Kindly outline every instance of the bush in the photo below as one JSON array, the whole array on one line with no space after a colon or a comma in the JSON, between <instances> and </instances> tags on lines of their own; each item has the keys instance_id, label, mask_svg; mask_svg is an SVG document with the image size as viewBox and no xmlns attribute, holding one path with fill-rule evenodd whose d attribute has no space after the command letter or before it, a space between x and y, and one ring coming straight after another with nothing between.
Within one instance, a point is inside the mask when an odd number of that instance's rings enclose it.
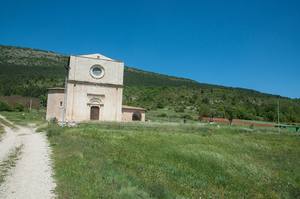
<instances>
[{"instance_id":1,"label":"bush","mask_svg":"<svg viewBox=\"0 0 300 199\"><path fill-rule=\"evenodd\" d=\"M209 104L209 101L207 97L206 97L202 99L202 103L207 104Z\"/></svg>"},{"instance_id":2,"label":"bush","mask_svg":"<svg viewBox=\"0 0 300 199\"><path fill-rule=\"evenodd\" d=\"M8 103L4 101L0 101L0 111L13 111L13 110L12 106L8 104Z\"/></svg>"},{"instance_id":3,"label":"bush","mask_svg":"<svg viewBox=\"0 0 300 199\"><path fill-rule=\"evenodd\" d=\"M224 111L224 108L221 106L219 106L218 109L220 111Z\"/></svg>"},{"instance_id":4,"label":"bush","mask_svg":"<svg viewBox=\"0 0 300 199\"><path fill-rule=\"evenodd\" d=\"M160 100L157 104L157 108L159 109L163 109L164 107L164 105Z\"/></svg>"},{"instance_id":5,"label":"bush","mask_svg":"<svg viewBox=\"0 0 300 199\"><path fill-rule=\"evenodd\" d=\"M199 122L201 122L203 119L202 115L200 114L198 117Z\"/></svg>"},{"instance_id":6,"label":"bush","mask_svg":"<svg viewBox=\"0 0 300 199\"><path fill-rule=\"evenodd\" d=\"M24 110L24 105L21 103L19 103L19 104L15 106L15 110L16 112L20 112Z\"/></svg>"},{"instance_id":7,"label":"bush","mask_svg":"<svg viewBox=\"0 0 300 199\"><path fill-rule=\"evenodd\" d=\"M168 116L164 113L160 113L162 114L157 115L157 117L164 117Z\"/></svg>"},{"instance_id":8,"label":"bush","mask_svg":"<svg viewBox=\"0 0 300 199\"><path fill-rule=\"evenodd\" d=\"M49 129L47 132L46 136L50 137L58 135L60 135L60 131L56 129Z\"/></svg>"},{"instance_id":9,"label":"bush","mask_svg":"<svg viewBox=\"0 0 300 199\"><path fill-rule=\"evenodd\" d=\"M175 112L181 112L181 113L185 112L185 107L183 106L179 106L181 107L177 107L175 110Z\"/></svg>"},{"instance_id":10,"label":"bush","mask_svg":"<svg viewBox=\"0 0 300 199\"><path fill-rule=\"evenodd\" d=\"M38 113L39 111L41 108L41 107L42 106L38 105L34 107L37 111Z\"/></svg>"},{"instance_id":11,"label":"bush","mask_svg":"<svg viewBox=\"0 0 300 199\"><path fill-rule=\"evenodd\" d=\"M190 120L193 120L193 117L191 115L187 114L186 114L182 116L182 118Z\"/></svg>"}]
</instances>

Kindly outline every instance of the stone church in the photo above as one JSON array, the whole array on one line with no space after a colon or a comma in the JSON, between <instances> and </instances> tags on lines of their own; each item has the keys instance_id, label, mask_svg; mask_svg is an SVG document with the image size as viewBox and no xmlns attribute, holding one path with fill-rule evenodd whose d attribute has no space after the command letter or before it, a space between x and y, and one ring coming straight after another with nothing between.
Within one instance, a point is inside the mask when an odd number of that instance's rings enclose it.
<instances>
[{"instance_id":1,"label":"stone church","mask_svg":"<svg viewBox=\"0 0 300 199\"><path fill-rule=\"evenodd\" d=\"M62 121L64 113L64 122L78 122L91 120L102 121L133 121L131 120L145 121L145 109L122 105L123 82L124 66L124 62L114 60L100 54L89 54L91 55L70 56L68 66L69 70L67 80L66 88L49 88L48 91L47 108L46 119L57 117L58 121ZM65 107L65 110L63 114L63 107Z\"/></svg>"}]
</instances>

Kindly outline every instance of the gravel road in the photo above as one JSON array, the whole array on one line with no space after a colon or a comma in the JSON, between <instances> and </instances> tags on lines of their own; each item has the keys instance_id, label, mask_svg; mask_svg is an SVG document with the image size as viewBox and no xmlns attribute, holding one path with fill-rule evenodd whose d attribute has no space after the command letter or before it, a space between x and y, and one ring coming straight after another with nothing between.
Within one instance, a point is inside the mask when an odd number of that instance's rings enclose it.
<instances>
[{"instance_id":1,"label":"gravel road","mask_svg":"<svg viewBox=\"0 0 300 199\"><path fill-rule=\"evenodd\" d=\"M2 136L2 140L0 143L0 165L17 147L21 147L21 152L16 162L15 166L10 168L4 179L4 182L0 184L0 198L14 199L29 198L31 199L36 198L55 198L53 191L56 186L52 177L51 158L50 160L51 149L44 133L36 133L34 128L29 128L18 126L15 130L1 124L4 126L6 133Z\"/></svg>"}]
</instances>

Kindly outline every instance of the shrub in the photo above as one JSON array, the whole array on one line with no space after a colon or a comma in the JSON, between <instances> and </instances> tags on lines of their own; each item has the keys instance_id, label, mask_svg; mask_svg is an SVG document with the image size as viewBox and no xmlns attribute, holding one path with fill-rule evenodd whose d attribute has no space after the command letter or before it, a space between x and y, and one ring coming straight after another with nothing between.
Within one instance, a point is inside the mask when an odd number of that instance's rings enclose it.
<instances>
[{"instance_id":1,"label":"shrub","mask_svg":"<svg viewBox=\"0 0 300 199\"><path fill-rule=\"evenodd\" d=\"M157 115L157 117L164 117L168 116L164 113L160 113L162 114Z\"/></svg>"},{"instance_id":2,"label":"shrub","mask_svg":"<svg viewBox=\"0 0 300 199\"><path fill-rule=\"evenodd\" d=\"M39 111L41 108L41 107L42 106L38 105L34 107L37 111L38 113Z\"/></svg>"},{"instance_id":3,"label":"shrub","mask_svg":"<svg viewBox=\"0 0 300 199\"><path fill-rule=\"evenodd\" d=\"M183 112L181 113L185 112L185 107L183 106L179 106L181 107L177 107L175 110L175 112Z\"/></svg>"},{"instance_id":4,"label":"shrub","mask_svg":"<svg viewBox=\"0 0 300 199\"><path fill-rule=\"evenodd\" d=\"M219 106L218 109L219 111L223 111L225 109L221 106Z\"/></svg>"},{"instance_id":5,"label":"shrub","mask_svg":"<svg viewBox=\"0 0 300 199\"><path fill-rule=\"evenodd\" d=\"M13 110L12 106L8 104L8 103L4 101L0 101L0 111L13 111Z\"/></svg>"},{"instance_id":6,"label":"shrub","mask_svg":"<svg viewBox=\"0 0 300 199\"><path fill-rule=\"evenodd\" d=\"M182 118L190 120L193 120L193 117L191 115L187 114L186 114L182 116Z\"/></svg>"},{"instance_id":7,"label":"shrub","mask_svg":"<svg viewBox=\"0 0 300 199\"><path fill-rule=\"evenodd\" d=\"M202 103L207 104L209 104L209 101L207 97L206 97L202 99Z\"/></svg>"},{"instance_id":8,"label":"shrub","mask_svg":"<svg viewBox=\"0 0 300 199\"><path fill-rule=\"evenodd\" d=\"M157 104L157 108L159 109L163 109L164 107L164 105L160 100Z\"/></svg>"},{"instance_id":9,"label":"shrub","mask_svg":"<svg viewBox=\"0 0 300 199\"><path fill-rule=\"evenodd\" d=\"M50 137L58 135L60 135L60 131L56 129L49 129L47 132L46 136Z\"/></svg>"},{"instance_id":10,"label":"shrub","mask_svg":"<svg viewBox=\"0 0 300 199\"><path fill-rule=\"evenodd\" d=\"M201 114L198 116L198 120L201 122L203 119L202 115Z\"/></svg>"},{"instance_id":11,"label":"shrub","mask_svg":"<svg viewBox=\"0 0 300 199\"><path fill-rule=\"evenodd\" d=\"M19 104L15 106L15 110L16 112L20 112L24 110L24 105L21 103L19 103Z\"/></svg>"},{"instance_id":12,"label":"shrub","mask_svg":"<svg viewBox=\"0 0 300 199\"><path fill-rule=\"evenodd\" d=\"M205 110L203 112L202 110L201 116L204 117L209 117L209 113Z\"/></svg>"}]
</instances>

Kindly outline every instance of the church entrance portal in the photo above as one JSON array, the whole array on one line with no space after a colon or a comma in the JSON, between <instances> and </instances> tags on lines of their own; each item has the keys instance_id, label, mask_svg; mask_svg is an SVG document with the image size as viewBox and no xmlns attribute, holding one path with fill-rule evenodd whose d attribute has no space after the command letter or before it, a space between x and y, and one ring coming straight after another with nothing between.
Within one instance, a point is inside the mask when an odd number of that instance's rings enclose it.
<instances>
[{"instance_id":1,"label":"church entrance portal","mask_svg":"<svg viewBox=\"0 0 300 199\"><path fill-rule=\"evenodd\" d=\"M100 110L99 112L100 108L96 106L92 106L91 109L90 120L99 120L99 114Z\"/></svg>"}]
</instances>

